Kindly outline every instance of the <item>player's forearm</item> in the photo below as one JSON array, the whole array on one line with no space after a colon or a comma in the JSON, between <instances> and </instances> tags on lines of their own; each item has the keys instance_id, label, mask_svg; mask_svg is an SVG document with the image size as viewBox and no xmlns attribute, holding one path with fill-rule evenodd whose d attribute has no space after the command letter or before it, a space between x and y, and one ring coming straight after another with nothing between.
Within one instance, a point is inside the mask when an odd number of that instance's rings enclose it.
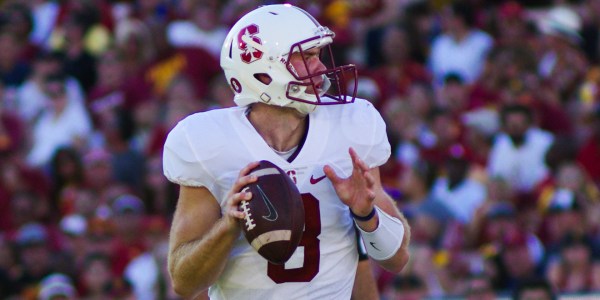
<instances>
[{"instance_id":1,"label":"player's forearm","mask_svg":"<svg viewBox=\"0 0 600 300\"><path fill-rule=\"evenodd\" d=\"M409 258L409 245L411 236L411 232L410 227L406 219L401 215L400 220L404 227L404 234L402 243L400 247L393 257L387 260L381 261L377 261L379 265L388 271L396 273L400 272L408 262Z\"/></svg>"},{"instance_id":2,"label":"player's forearm","mask_svg":"<svg viewBox=\"0 0 600 300\"><path fill-rule=\"evenodd\" d=\"M395 273L400 272L408 262L409 258L409 253L408 248L410 241L411 234L408 222L402 213L397 208L393 200L382 189L377 196L376 205L381 211L367 222L356 222L360 229L368 232L372 232L381 226L384 228L378 229L377 237L381 234L386 235L382 238L376 238L372 240L375 243L366 245L369 252L369 256L375 259L379 265L388 271ZM398 249L386 255L378 254L378 250L385 248L392 249ZM363 239L367 242L367 236L370 233L363 233ZM377 240L383 240L385 243L377 245ZM380 222L384 222L383 226ZM391 248L387 247L394 246Z\"/></svg>"},{"instance_id":3,"label":"player's forearm","mask_svg":"<svg viewBox=\"0 0 600 300\"><path fill-rule=\"evenodd\" d=\"M233 244L239 235L239 229L228 225L226 220L222 217L215 225L202 239L191 241L180 245L176 248L170 250L168 262L170 275L174 289L176 293L186 298L195 296L198 293L206 289L216 281L222 272L232 248Z\"/></svg>"},{"instance_id":4,"label":"player's forearm","mask_svg":"<svg viewBox=\"0 0 600 300\"><path fill-rule=\"evenodd\" d=\"M358 264L356 276L352 292L351 300L375 300L380 298L377 287L371 268L370 261L368 260L361 260Z\"/></svg>"}]
</instances>

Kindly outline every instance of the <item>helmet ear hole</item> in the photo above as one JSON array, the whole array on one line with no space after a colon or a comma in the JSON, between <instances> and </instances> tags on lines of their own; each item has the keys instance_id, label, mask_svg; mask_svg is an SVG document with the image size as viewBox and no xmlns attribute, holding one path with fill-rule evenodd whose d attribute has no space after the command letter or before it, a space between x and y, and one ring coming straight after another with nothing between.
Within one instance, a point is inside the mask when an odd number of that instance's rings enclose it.
<instances>
[{"instance_id":1,"label":"helmet ear hole","mask_svg":"<svg viewBox=\"0 0 600 300\"><path fill-rule=\"evenodd\" d=\"M272 80L271 76L265 73L256 73L255 75L254 73L254 78L261 82L262 83L266 85L269 85L272 81Z\"/></svg>"}]
</instances>

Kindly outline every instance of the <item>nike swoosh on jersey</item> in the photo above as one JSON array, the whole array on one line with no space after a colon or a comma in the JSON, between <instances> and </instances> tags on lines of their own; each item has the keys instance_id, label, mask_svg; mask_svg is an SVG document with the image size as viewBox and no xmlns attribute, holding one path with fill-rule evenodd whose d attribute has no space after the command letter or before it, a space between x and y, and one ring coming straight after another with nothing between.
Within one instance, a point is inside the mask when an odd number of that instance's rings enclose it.
<instances>
[{"instance_id":1,"label":"nike swoosh on jersey","mask_svg":"<svg viewBox=\"0 0 600 300\"><path fill-rule=\"evenodd\" d=\"M371 246L375 249L379 251L382 251L376 247L374 242L370 242Z\"/></svg>"},{"instance_id":2,"label":"nike swoosh on jersey","mask_svg":"<svg viewBox=\"0 0 600 300\"><path fill-rule=\"evenodd\" d=\"M266 206L270 214L266 216L262 216L265 220L272 221L273 221L277 220L278 216L278 214L272 203L270 201L262 189L257 184L257 187Z\"/></svg>"},{"instance_id":3,"label":"nike swoosh on jersey","mask_svg":"<svg viewBox=\"0 0 600 300\"><path fill-rule=\"evenodd\" d=\"M314 178L312 174L310 178L310 183L312 184L316 184L325 178L326 178L326 175L320 176L322 177Z\"/></svg>"}]
</instances>

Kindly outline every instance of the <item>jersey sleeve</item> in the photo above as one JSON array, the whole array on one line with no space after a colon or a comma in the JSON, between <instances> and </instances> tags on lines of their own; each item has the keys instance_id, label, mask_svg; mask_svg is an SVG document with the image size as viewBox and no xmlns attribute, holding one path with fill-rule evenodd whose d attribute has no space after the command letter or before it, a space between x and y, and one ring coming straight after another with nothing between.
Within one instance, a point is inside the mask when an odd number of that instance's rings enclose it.
<instances>
[{"instance_id":1,"label":"jersey sleeve","mask_svg":"<svg viewBox=\"0 0 600 300\"><path fill-rule=\"evenodd\" d=\"M389 142L386 129L386 125L383 119L380 114L370 102L366 105L368 106L367 110L372 119L373 130L372 141L372 146L365 159L370 168L382 165L388 160L391 154L391 146Z\"/></svg>"},{"instance_id":2,"label":"jersey sleeve","mask_svg":"<svg viewBox=\"0 0 600 300\"><path fill-rule=\"evenodd\" d=\"M351 141L354 148L366 164L371 168L377 167L384 164L389 158L391 154L391 147L387 136L386 125L380 114L371 103L366 100L357 99L350 115L346 116L352 124L344 127L345 134Z\"/></svg>"},{"instance_id":3,"label":"jersey sleeve","mask_svg":"<svg viewBox=\"0 0 600 300\"><path fill-rule=\"evenodd\" d=\"M207 171L198 155L197 150L192 146L188 132L188 126L184 119L169 134L164 145L163 160L163 170L164 174L168 180L179 185L199 187L206 187L210 189L214 183L214 180Z\"/></svg>"}]
</instances>

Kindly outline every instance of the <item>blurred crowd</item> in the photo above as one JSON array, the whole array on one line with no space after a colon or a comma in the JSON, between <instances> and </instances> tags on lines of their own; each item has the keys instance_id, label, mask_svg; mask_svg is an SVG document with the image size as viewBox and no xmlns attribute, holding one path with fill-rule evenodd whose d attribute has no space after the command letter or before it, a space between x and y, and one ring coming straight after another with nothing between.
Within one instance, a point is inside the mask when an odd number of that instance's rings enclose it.
<instances>
[{"instance_id":1,"label":"blurred crowd","mask_svg":"<svg viewBox=\"0 0 600 300\"><path fill-rule=\"evenodd\" d=\"M354 63L359 67L358 94L374 103L386 120L393 151L391 160L381 168L383 184L412 224L411 262L400 275L372 268L383 299L418 299L451 296L485 299L511 295L528 284L558 294L600 293L600 0L549 1L342 0L286 1L304 8L337 33L333 50L337 64ZM50 299L58 295L74 299L175 299L166 270L168 229L177 199L177 188L162 176L162 146L168 132L182 118L196 112L234 105L231 91L219 67L219 51L230 26L246 12L260 5L284 1L229 0L5 0L0 3L0 295L3 299Z\"/></svg>"}]
</instances>

